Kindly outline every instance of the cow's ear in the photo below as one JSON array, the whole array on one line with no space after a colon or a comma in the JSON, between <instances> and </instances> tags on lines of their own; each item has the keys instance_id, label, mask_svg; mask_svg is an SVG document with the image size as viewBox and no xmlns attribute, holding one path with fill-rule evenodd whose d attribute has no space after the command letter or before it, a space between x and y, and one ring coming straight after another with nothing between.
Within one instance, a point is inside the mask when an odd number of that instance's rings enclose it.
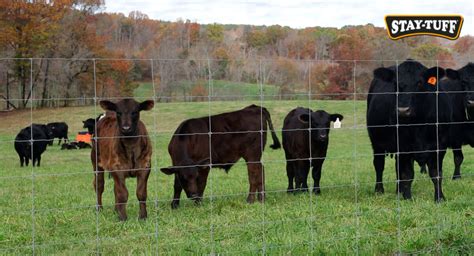
<instances>
[{"instance_id":1,"label":"cow's ear","mask_svg":"<svg viewBox=\"0 0 474 256\"><path fill-rule=\"evenodd\" d=\"M381 67L376 69L373 72L374 77L380 79L384 81L389 82L393 81L395 77L395 72L392 70L388 68Z\"/></svg>"},{"instance_id":2,"label":"cow's ear","mask_svg":"<svg viewBox=\"0 0 474 256\"><path fill-rule=\"evenodd\" d=\"M451 79L454 80L460 80L460 75L458 71L456 70L450 69L446 69L446 76Z\"/></svg>"},{"instance_id":3,"label":"cow's ear","mask_svg":"<svg viewBox=\"0 0 474 256\"><path fill-rule=\"evenodd\" d=\"M106 100L102 100L101 102L100 100L100 105L103 109L107 111L111 111L115 112L117 109L116 104L110 101Z\"/></svg>"},{"instance_id":4,"label":"cow's ear","mask_svg":"<svg viewBox=\"0 0 474 256\"><path fill-rule=\"evenodd\" d=\"M443 68L437 67L432 67L424 72L423 74L424 82L430 86L432 87L436 87L439 80L441 78L445 76L445 71Z\"/></svg>"},{"instance_id":5,"label":"cow's ear","mask_svg":"<svg viewBox=\"0 0 474 256\"><path fill-rule=\"evenodd\" d=\"M310 118L309 114L302 114L298 116L299 121L303 123L308 123Z\"/></svg>"},{"instance_id":6,"label":"cow's ear","mask_svg":"<svg viewBox=\"0 0 474 256\"><path fill-rule=\"evenodd\" d=\"M334 122L338 119L340 120L338 121L342 121L343 119L343 115L337 113L335 114L331 114L330 116L330 120Z\"/></svg>"},{"instance_id":7,"label":"cow's ear","mask_svg":"<svg viewBox=\"0 0 474 256\"><path fill-rule=\"evenodd\" d=\"M140 111L144 110L146 111L151 110L154 106L154 101L152 100L148 100L141 102L139 105L139 109Z\"/></svg>"},{"instance_id":8,"label":"cow's ear","mask_svg":"<svg viewBox=\"0 0 474 256\"><path fill-rule=\"evenodd\" d=\"M161 168L160 170L164 173L168 175L171 175L175 173L176 169L171 167L166 167L168 168Z\"/></svg>"}]
</instances>

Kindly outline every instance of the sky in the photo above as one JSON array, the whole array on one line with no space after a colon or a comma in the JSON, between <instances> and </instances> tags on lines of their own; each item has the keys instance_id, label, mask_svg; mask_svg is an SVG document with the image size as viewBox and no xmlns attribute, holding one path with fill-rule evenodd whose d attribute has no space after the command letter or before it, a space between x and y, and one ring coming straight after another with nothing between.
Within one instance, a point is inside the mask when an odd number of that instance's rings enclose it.
<instances>
[{"instance_id":1,"label":"sky","mask_svg":"<svg viewBox=\"0 0 474 256\"><path fill-rule=\"evenodd\" d=\"M235 1L221 0L120 0L106 0L105 12L118 12L128 15L129 12L137 10L148 15L152 19L175 21L179 19L195 21L202 24L217 23L225 24L280 25L295 28L301 28L318 26L339 28L345 25L363 25L370 23L380 27L384 27L384 15L389 14L459 14L465 17L461 35L474 35L474 22L473 18L474 0L435 0L431 1L413 0L368 0L364 1L346 0L339 1L319 0L239 0Z\"/></svg>"}]
</instances>

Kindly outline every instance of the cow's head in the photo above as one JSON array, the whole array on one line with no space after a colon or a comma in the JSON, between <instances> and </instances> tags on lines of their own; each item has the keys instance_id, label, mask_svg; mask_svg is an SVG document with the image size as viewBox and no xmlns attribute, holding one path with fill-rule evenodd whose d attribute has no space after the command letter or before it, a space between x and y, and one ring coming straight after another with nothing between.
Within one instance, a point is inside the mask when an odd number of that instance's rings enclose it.
<instances>
[{"instance_id":1,"label":"cow's head","mask_svg":"<svg viewBox=\"0 0 474 256\"><path fill-rule=\"evenodd\" d=\"M117 123L120 133L125 136L136 136L138 131L137 132L137 128L138 122L140 118L140 111L145 110L149 110L153 108L154 104L154 100L147 100L139 103L132 99L123 99L116 103L106 100L100 101L100 104L103 109L107 111L111 111L116 113Z\"/></svg>"},{"instance_id":2,"label":"cow's head","mask_svg":"<svg viewBox=\"0 0 474 256\"><path fill-rule=\"evenodd\" d=\"M49 145L51 146L53 143L54 135L53 131L49 125L41 125L40 127L43 131L45 134L47 138L46 138L48 142L48 146Z\"/></svg>"},{"instance_id":3,"label":"cow's head","mask_svg":"<svg viewBox=\"0 0 474 256\"><path fill-rule=\"evenodd\" d=\"M474 63L468 63L467 65L462 68L458 70L460 80L461 80L463 88L466 93L466 99L465 103L467 108L467 111L471 119L474 118Z\"/></svg>"},{"instance_id":4,"label":"cow's head","mask_svg":"<svg viewBox=\"0 0 474 256\"><path fill-rule=\"evenodd\" d=\"M198 187L200 182L207 182L199 178L200 172L209 168L209 158L194 162L190 160L186 161L186 163L179 166L172 166L165 168L161 168L161 171L166 174L169 175L175 174L175 180L180 184L174 184L181 186L184 190L187 197L196 201L200 201Z\"/></svg>"},{"instance_id":5,"label":"cow's head","mask_svg":"<svg viewBox=\"0 0 474 256\"><path fill-rule=\"evenodd\" d=\"M395 80L395 84L397 84L398 98L398 116L404 118L409 117L413 117L415 114L415 98L416 94L419 90L419 86L424 83L423 74L427 68L420 63L412 60L407 60L402 63L397 67L398 75Z\"/></svg>"},{"instance_id":6,"label":"cow's head","mask_svg":"<svg viewBox=\"0 0 474 256\"><path fill-rule=\"evenodd\" d=\"M330 122L338 119L341 121L344 117L340 114L330 114L323 110L319 110L306 114L302 114L298 116L299 121L307 125L311 125L311 140L323 142L328 141L328 139L330 128Z\"/></svg>"}]
</instances>

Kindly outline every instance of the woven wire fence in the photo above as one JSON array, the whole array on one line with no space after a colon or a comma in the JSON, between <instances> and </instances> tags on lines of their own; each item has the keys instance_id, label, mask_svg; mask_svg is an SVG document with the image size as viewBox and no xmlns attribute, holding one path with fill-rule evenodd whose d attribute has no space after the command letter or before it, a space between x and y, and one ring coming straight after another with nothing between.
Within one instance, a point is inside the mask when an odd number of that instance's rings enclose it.
<instances>
[{"instance_id":1,"label":"woven wire fence","mask_svg":"<svg viewBox=\"0 0 474 256\"><path fill-rule=\"evenodd\" d=\"M444 188L448 201L439 204L433 203L433 185L429 175L419 173L415 164L415 179L413 183L413 200L405 200L395 190L400 181L397 174L395 161L387 156L385 162L385 195L374 194L375 172L372 163L374 156L367 133L366 104L373 70L381 66L398 66L403 60L350 61L346 60L309 61L196 59L192 60L143 59L2 59L3 72L0 93L3 97L0 130L0 178L2 229L0 244L1 254L50 254L54 253L115 254L315 254L323 253L360 254L421 254L468 253L474 247L473 226L473 150L465 145L461 180L451 181L452 157L448 154L444 161ZM135 195L136 183L134 178L127 179L128 197L126 222L118 222L113 191L114 180L106 177L103 210L97 210L95 193L92 182L94 175L89 149L62 150L55 143L43 153L40 167L20 167L13 145L17 132L28 125L64 121L69 125L69 139L73 140L76 133L84 130L81 121L99 116L103 111L98 103L103 99L117 101L131 97L139 102L149 99L155 100L154 109L140 114L153 143L153 151L147 197L148 217L146 221L137 221L139 204ZM277 136L282 141L283 121L288 112L297 107L343 114L342 128L331 129L328 152L322 167L321 195L312 194L313 180L309 174L309 191L288 193L287 162L305 160L310 163L318 159L310 156L296 159L286 159L283 149L273 150L268 147L272 142L260 111L260 129L241 131L213 131L210 116L241 109L252 104L266 108L270 113ZM262 153L261 160L246 162L242 159L235 163L212 162L219 148L209 146L209 163L203 166L212 167L200 206L196 205L182 193L180 208L171 210L174 177L163 174L159 169L172 165L167 145L173 136L208 136L210 146L214 137L229 133L242 134L258 133L261 140L244 147L258 147ZM245 200L250 191L246 164L261 164L264 170L265 203L247 204ZM173 134L183 120L209 116L209 131L204 133ZM424 61L426 67L461 68L465 63ZM447 123L401 124L397 121L392 127L438 125ZM396 151L394 155L433 152L428 150L413 152ZM228 174L216 168L234 163ZM143 171L126 169L109 172ZM435 152L441 151L438 140ZM299 129L284 130L295 133ZM404 93L396 91L397 98ZM432 108L438 109L438 101ZM461 124L474 123L468 120Z\"/></svg>"}]
</instances>

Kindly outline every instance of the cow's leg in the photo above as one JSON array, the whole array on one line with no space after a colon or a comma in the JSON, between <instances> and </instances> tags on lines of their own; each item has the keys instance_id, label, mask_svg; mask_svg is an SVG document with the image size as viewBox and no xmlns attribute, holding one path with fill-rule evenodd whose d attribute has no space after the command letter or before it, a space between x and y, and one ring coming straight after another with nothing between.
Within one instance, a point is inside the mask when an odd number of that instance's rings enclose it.
<instances>
[{"instance_id":1,"label":"cow's leg","mask_svg":"<svg viewBox=\"0 0 474 256\"><path fill-rule=\"evenodd\" d=\"M314 181L313 191L315 194L319 194L321 193L320 188L320 182L322 167L324 160L325 159L315 159L314 162L312 172L313 181Z\"/></svg>"},{"instance_id":2,"label":"cow's leg","mask_svg":"<svg viewBox=\"0 0 474 256\"><path fill-rule=\"evenodd\" d=\"M256 161L247 161L248 175L250 187L249 190L249 194L247 198L247 202L252 204L255 200L255 195L258 191L259 192L258 197L259 202L264 200L264 177L262 164Z\"/></svg>"},{"instance_id":3,"label":"cow's leg","mask_svg":"<svg viewBox=\"0 0 474 256\"><path fill-rule=\"evenodd\" d=\"M114 180L114 189L116 206L115 207L119 215L119 220L123 221L127 220L126 208L126 204L128 200L128 191L125 184L125 178L120 174L116 173L115 172L113 176Z\"/></svg>"},{"instance_id":4,"label":"cow's leg","mask_svg":"<svg viewBox=\"0 0 474 256\"><path fill-rule=\"evenodd\" d=\"M139 212L139 219L146 219L147 217L146 203L147 197L147 183L150 172L150 169L146 169L142 170L137 171L137 184L136 195L139 202L140 209Z\"/></svg>"},{"instance_id":5,"label":"cow's leg","mask_svg":"<svg viewBox=\"0 0 474 256\"><path fill-rule=\"evenodd\" d=\"M62 144L61 143L62 137L59 137L58 140L58 145Z\"/></svg>"},{"instance_id":6,"label":"cow's leg","mask_svg":"<svg viewBox=\"0 0 474 256\"><path fill-rule=\"evenodd\" d=\"M206 168L199 171L199 175L197 179L198 195L198 196L195 201L198 204L202 201L205 188L206 188L207 180L210 169L208 168Z\"/></svg>"},{"instance_id":7,"label":"cow's leg","mask_svg":"<svg viewBox=\"0 0 474 256\"><path fill-rule=\"evenodd\" d=\"M94 167L94 175L93 184L94 190L96 193L96 210L101 210L103 207L102 200L102 196L104 189L104 182L105 184L104 177L104 169L100 167L98 167L96 171Z\"/></svg>"},{"instance_id":8,"label":"cow's leg","mask_svg":"<svg viewBox=\"0 0 474 256\"><path fill-rule=\"evenodd\" d=\"M174 209L178 208L180 202L181 190L182 192L182 187L179 181L179 178L177 174L175 174L174 185L174 194L173 199L171 203L171 208Z\"/></svg>"},{"instance_id":9,"label":"cow's leg","mask_svg":"<svg viewBox=\"0 0 474 256\"><path fill-rule=\"evenodd\" d=\"M307 181L307 177L309 173L309 163L308 163L304 160L296 160L295 162L294 160L295 170L295 191L303 191L304 188L305 178Z\"/></svg>"},{"instance_id":10,"label":"cow's leg","mask_svg":"<svg viewBox=\"0 0 474 256\"><path fill-rule=\"evenodd\" d=\"M399 181L398 179L399 192L402 193L404 199L411 199L412 195L411 194L411 185L413 181L414 175L414 162L413 157L409 154L403 154L399 155Z\"/></svg>"},{"instance_id":11,"label":"cow's leg","mask_svg":"<svg viewBox=\"0 0 474 256\"><path fill-rule=\"evenodd\" d=\"M37 167L40 167L41 157L41 155L37 156Z\"/></svg>"},{"instance_id":12,"label":"cow's leg","mask_svg":"<svg viewBox=\"0 0 474 256\"><path fill-rule=\"evenodd\" d=\"M295 166L293 161L287 161L286 166L288 181L288 185L287 192L289 193L293 193L294 191L294 186L295 170Z\"/></svg>"},{"instance_id":13,"label":"cow's leg","mask_svg":"<svg viewBox=\"0 0 474 256\"><path fill-rule=\"evenodd\" d=\"M461 178L461 172L460 174L461 165L463 161L464 157L462 152L462 148L460 146L459 148L453 149L454 161L455 168L454 173L452 179L457 179Z\"/></svg>"},{"instance_id":14,"label":"cow's leg","mask_svg":"<svg viewBox=\"0 0 474 256\"><path fill-rule=\"evenodd\" d=\"M385 156L383 152L381 151L374 151L373 165L374 165L375 170L376 174L376 178L375 193L384 193L383 179L383 175L385 163Z\"/></svg>"},{"instance_id":15,"label":"cow's leg","mask_svg":"<svg viewBox=\"0 0 474 256\"><path fill-rule=\"evenodd\" d=\"M307 182L310 169L310 162L309 160L307 161L302 161L302 168L303 172L302 173L302 177L301 190L307 192L308 190L308 186Z\"/></svg>"},{"instance_id":16,"label":"cow's leg","mask_svg":"<svg viewBox=\"0 0 474 256\"><path fill-rule=\"evenodd\" d=\"M435 202L440 202L440 201L445 199L442 190L442 164L446 151L444 150L440 150L439 152L439 156L438 156L434 153L430 154L429 164L428 166L429 170L429 174L434 186L434 198Z\"/></svg>"},{"instance_id":17,"label":"cow's leg","mask_svg":"<svg viewBox=\"0 0 474 256\"><path fill-rule=\"evenodd\" d=\"M20 155L19 154L20 164L22 168L24 164L24 157Z\"/></svg>"},{"instance_id":18,"label":"cow's leg","mask_svg":"<svg viewBox=\"0 0 474 256\"><path fill-rule=\"evenodd\" d=\"M25 165L28 166L29 164L29 158L25 156L24 157L25 161Z\"/></svg>"}]
</instances>

